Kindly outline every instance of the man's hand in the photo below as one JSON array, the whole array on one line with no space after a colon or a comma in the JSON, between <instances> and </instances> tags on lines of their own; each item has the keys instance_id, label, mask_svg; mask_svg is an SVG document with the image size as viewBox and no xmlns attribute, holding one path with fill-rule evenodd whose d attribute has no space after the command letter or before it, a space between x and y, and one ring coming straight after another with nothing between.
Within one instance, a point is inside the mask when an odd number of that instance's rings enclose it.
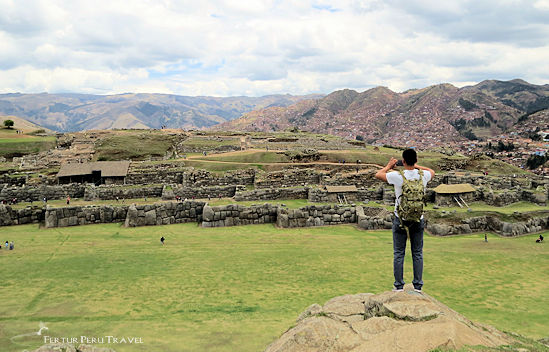
<instances>
[{"instance_id":1,"label":"man's hand","mask_svg":"<svg viewBox=\"0 0 549 352\"><path fill-rule=\"evenodd\" d=\"M387 170L393 169L398 161L398 160L392 157L391 158L388 163L386 167L389 169Z\"/></svg>"},{"instance_id":2,"label":"man's hand","mask_svg":"<svg viewBox=\"0 0 549 352\"><path fill-rule=\"evenodd\" d=\"M393 169L396 164L398 160L394 158L391 158L385 167L378 171L375 176L378 179L387 182L387 178L386 175L389 170Z\"/></svg>"}]
</instances>

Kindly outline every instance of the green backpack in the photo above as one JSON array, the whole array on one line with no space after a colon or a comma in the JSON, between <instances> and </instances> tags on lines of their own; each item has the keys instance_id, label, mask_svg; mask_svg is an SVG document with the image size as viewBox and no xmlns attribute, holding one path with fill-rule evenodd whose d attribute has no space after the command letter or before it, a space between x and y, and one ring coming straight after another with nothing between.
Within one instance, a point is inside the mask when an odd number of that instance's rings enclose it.
<instances>
[{"instance_id":1,"label":"green backpack","mask_svg":"<svg viewBox=\"0 0 549 352\"><path fill-rule=\"evenodd\" d=\"M397 214L400 220L415 222L420 222L423 212L425 192L423 182L423 170L419 170L420 178L417 180L407 180L402 170L398 170L403 179L402 192L397 210Z\"/></svg>"}]
</instances>

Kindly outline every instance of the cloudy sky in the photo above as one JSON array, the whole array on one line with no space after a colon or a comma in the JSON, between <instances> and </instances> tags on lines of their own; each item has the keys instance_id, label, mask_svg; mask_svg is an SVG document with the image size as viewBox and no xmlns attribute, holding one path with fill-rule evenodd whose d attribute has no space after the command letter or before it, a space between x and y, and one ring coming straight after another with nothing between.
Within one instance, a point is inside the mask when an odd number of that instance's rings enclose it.
<instances>
[{"instance_id":1,"label":"cloudy sky","mask_svg":"<svg viewBox=\"0 0 549 352\"><path fill-rule=\"evenodd\" d=\"M361 91L379 85L398 91L446 82L462 86L488 79L507 80L519 77L536 84L549 84L549 0L347 0L335 1L313 0L123 0L66 0L0 0L0 93L71 92L103 94L139 92L226 96L244 95L328 93L336 89L349 88Z\"/></svg>"}]
</instances>

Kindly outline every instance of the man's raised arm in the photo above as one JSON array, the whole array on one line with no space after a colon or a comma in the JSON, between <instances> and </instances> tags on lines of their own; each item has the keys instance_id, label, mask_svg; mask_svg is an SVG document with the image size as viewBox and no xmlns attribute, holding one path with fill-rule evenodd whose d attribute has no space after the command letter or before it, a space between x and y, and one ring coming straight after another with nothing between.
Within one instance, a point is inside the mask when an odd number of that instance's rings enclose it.
<instances>
[{"instance_id":1,"label":"man's raised arm","mask_svg":"<svg viewBox=\"0 0 549 352\"><path fill-rule=\"evenodd\" d=\"M376 178L383 181L387 182L387 179L386 175L389 170L393 169L396 163L397 163L397 159L393 158L391 158L387 165L383 168L378 171L375 175Z\"/></svg>"},{"instance_id":2,"label":"man's raised arm","mask_svg":"<svg viewBox=\"0 0 549 352\"><path fill-rule=\"evenodd\" d=\"M415 167L422 170L430 172L431 176L431 180L434 179L435 173L435 171L427 167L421 166L417 164L415 164Z\"/></svg>"}]
</instances>

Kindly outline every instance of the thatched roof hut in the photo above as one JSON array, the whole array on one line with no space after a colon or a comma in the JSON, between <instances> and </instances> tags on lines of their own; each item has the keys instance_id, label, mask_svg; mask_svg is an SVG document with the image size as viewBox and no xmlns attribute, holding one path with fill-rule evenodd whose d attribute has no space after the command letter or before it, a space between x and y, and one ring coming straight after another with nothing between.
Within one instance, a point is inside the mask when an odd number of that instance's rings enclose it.
<instances>
[{"instance_id":1,"label":"thatched roof hut","mask_svg":"<svg viewBox=\"0 0 549 352\"><path fill-rule=\"evenodd\" d=\"M441 206L449 206L457 204L461 207L464 206L468 206L468 203L476 200L474 195L475 189L469 184L441 184L433 189L436 193L435 198L435 204Z\"/></svg>"},{"instance_id":2,"label":"thatched roof hut","mask_svg":"<svg viewBox=\"0 0 549 352\"><path fill-rule=\"evenodd\" d=\"M128 161L99 161L101 162L79 163L62 164L57 176L59 183L68 183L75 182L86 183L86 182L99 184L110 183L123 183L128 173L130 162Z\"/></svg>"},{"instance_id":3,"label":"thatched roof hut","mask_svg":"<svg viewBox=\"0 0 549 352\"><path fill-rule=\"evenodd\" d=\"M469 184L441 184L435 188L434 187L434 191L438 194L457 194L473 192L476 190Z\"/></svg>"},{"instance_id":4,"label":"thatched roof hut","mask_svg":"<svg viewBox=\"0 0 549 352\"><path fill-rule=\"evenodd\" d=\"M345 193L356 192L358 191L355 185L352 185L348 186L325 186L326 191L329 193Z\"/></svg>"}]
</instances>

